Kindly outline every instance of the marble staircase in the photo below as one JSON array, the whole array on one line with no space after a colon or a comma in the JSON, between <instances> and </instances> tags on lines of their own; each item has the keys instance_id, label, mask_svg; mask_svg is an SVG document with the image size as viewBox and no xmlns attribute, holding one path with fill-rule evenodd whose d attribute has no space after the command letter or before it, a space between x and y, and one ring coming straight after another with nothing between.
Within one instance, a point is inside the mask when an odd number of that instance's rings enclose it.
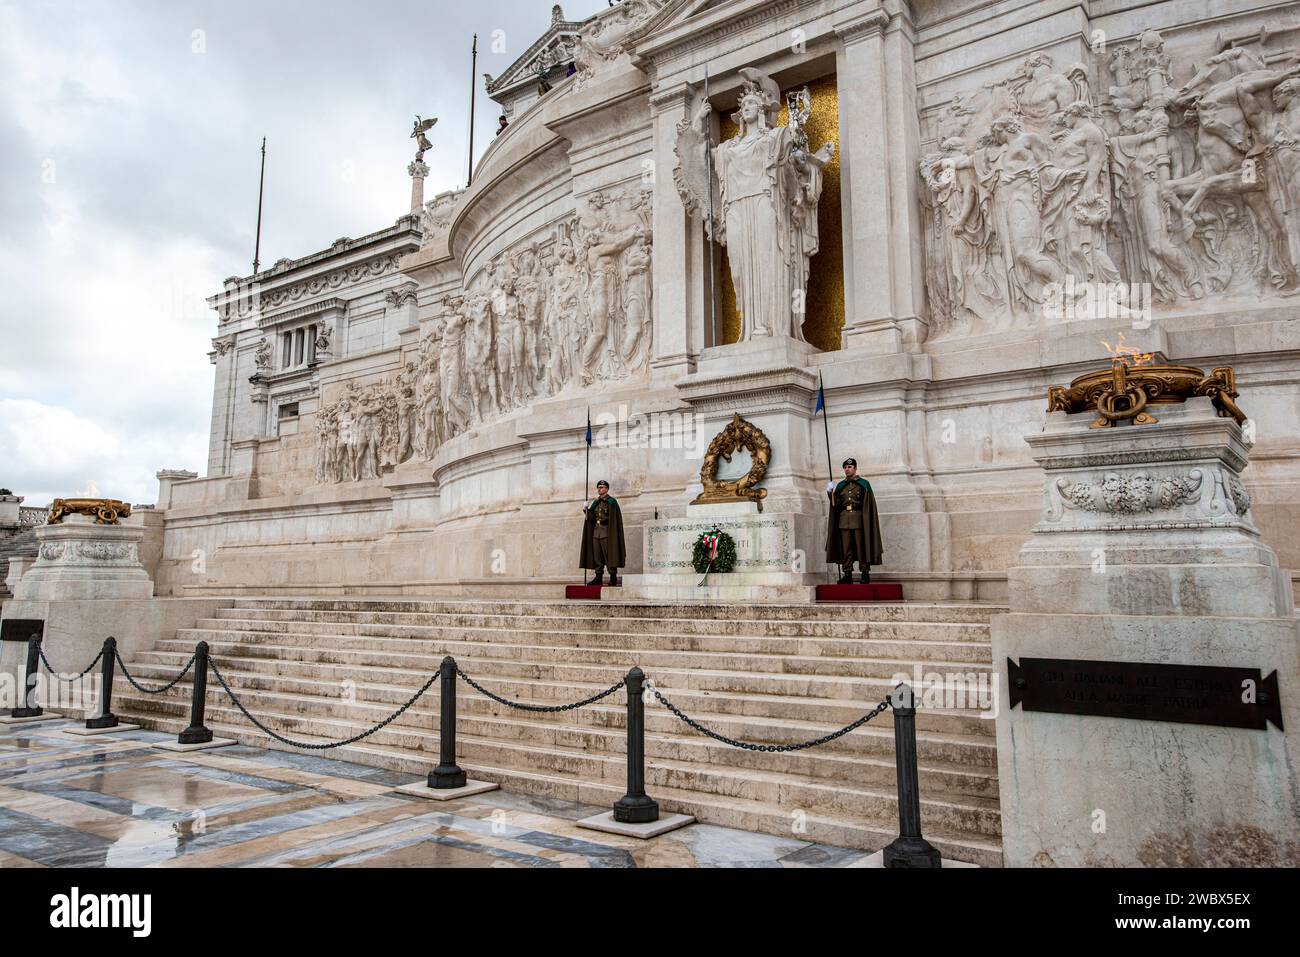
<instances>
[{"instance_id":1,"label":"marble staircase","mask_svg":"<svg viewBox=\"0 0 1300 957\"><path fill-rule=\"evenodd\" d=\"M698 721L726 736L774 745L808 740L853 722L882 699L898 672L978 673L991 671L989 620L996 607L977 604L903 604L826 607L633 605L586 603L242 598L127 663L139 682L159 686L178 672L201 639L245 705L271 728L300 741L339 740L376 724L409 698L449 653L472 678L502 697L557 705L586 697L618 681L632 665L639 665L667 698ZM687 811L703 821L874 851L898 833L891 712L852 734L818 748L781 755L735 749L699 735L654 701L647 706L647 789L665 811ZM499 782L508 789L609 806L625 791L625 696L620 692L586 709L556 714L530 714L498 704L459 683L458 761L472 777ZM953 858L992 867L1002 863L994 725L973 710L929 709L917 714L923 823L926 836ZM437 684L398 720L362 742L328 753L348 760L422 774L437 764ZM164 696L143 696L118 676L114 710L125 719L172 733L186 726L192 685L185 680ZM211 679L207 699L208 725L217 735L279 748L254 728Z\"/></svg>"}]
</instances>

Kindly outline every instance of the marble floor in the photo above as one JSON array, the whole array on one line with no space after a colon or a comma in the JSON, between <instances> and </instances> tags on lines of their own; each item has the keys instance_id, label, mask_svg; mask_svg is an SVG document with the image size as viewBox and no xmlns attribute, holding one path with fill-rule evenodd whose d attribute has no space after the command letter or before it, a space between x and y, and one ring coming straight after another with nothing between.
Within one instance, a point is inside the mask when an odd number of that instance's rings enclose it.
<instances>
[{"instance_id":1,"label":"marble floor","mask_svg":"<svg viewBox=\"0 0 1300 957\"><path fill-rule=\"evenodd\" d=\"M68 719L0 729L0 867L692 867L864 867L868 853L698 823L647 841L577 828L576 821L608 809L502 791L441 803L396 793L395 788L418 781L418 777L311 755L239 746L181 754L152 747L172 736L141 730L91 738L67 736L60 729L77 726Z\"/></svg>"}]
</instances>

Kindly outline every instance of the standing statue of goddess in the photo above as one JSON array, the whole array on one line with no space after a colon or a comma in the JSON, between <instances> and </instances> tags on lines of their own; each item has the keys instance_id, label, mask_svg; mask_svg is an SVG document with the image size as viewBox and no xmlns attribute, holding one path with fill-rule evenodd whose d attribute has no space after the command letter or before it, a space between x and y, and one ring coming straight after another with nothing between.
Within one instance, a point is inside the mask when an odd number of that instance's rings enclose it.
<instances>
[{"instance_id":1,"label":"standing statue of goddess","mask_svg":"<svg viewBox=\"0 0 1300 957\"><path fill-rule=\"evenodd\" d=\"M710 206L716 221L710 224L710 233L726 246L742 324L741 341L763 336L786 336L806 342L802 330L809 260L818 250L816 219L822 184L821 171L834 155L835 143L830 141L815 153L810 153L798 119L789 126L777 125L781 99L778 84L757 70L741 69L746 81L735 118L740 130L736 136L711 148L710 124L711 104L705 98L690 124L683 120L678 127L676 183L688 210L699 210L707 220ZM712 183L707 172L712 149ZM715 200L705 199L712 186Z\"/></svg>"}]
</instances>

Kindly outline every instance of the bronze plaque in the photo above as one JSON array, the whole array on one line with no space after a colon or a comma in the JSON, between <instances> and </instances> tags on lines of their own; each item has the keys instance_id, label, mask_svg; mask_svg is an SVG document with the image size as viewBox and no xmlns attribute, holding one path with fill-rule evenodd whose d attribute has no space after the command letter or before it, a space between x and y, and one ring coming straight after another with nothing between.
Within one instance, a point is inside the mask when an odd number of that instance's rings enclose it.
<instances>
[{"instance_id":1,"label":"bronze plaque","mask_svg":"<svg viewBox=\"0 0 1300 957\"><path fill-rule=\"evenodd\" d=\"M1269 722L1284 731L1277 671L1265 678L1259 669L1228 667L1085 660L1022 658L1019 664L1007 658L1009 706L1023 705L1023 710L1162 721L1265 730Z\"/></svg>"}]
</instances>

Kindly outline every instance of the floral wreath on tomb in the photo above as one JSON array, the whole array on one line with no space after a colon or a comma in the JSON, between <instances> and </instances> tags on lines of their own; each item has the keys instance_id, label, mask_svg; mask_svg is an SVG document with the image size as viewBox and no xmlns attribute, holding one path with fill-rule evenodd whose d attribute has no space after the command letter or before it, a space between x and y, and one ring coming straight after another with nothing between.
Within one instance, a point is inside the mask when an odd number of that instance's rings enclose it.
<instances>
[{"instance_id":1,"label":"floral wreath on tomb","mask_svg":"<svg viewBox=\"0 0 1300 957\"><path fill-rule=\"evenodd\" d=\"M711 571L721 573L731 572L736 566L736 549L734 539L727 533L715 528L701 534L694 544L692 562L696 573L705 574Z\"/></svg>"}]
</instances>

